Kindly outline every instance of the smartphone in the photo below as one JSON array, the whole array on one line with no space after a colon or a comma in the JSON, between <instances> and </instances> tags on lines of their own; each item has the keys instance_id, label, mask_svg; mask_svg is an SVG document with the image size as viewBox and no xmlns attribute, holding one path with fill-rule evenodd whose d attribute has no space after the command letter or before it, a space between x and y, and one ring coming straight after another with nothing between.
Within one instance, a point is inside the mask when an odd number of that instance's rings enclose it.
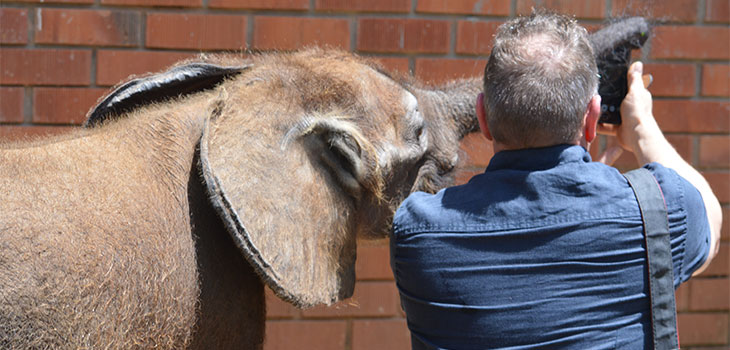
<instances>
[{"instance_id":1,"label":"smartphone","mask_svg":"<svg viewBox=\"0 0 730 350\"><path fill-rule=\"evenodd\" d=\"M599 123L612 124L621 124L620 106L628 91L627 73L630 61L631 49L627 44L614 49L614 51L608 57L598 60L598 71L600 76L598 93L601 97L601 114L599 118Z\"/></svg>"}]
</instances>

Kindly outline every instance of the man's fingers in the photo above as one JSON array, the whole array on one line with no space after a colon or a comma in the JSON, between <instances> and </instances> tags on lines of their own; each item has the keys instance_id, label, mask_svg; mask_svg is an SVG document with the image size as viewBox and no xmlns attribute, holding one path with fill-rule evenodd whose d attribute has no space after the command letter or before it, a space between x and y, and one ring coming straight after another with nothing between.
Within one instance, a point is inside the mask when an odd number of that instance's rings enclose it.
<instances>
[{"instance_id":1,"label":"man's fingers","mask_svg":"<svg viewBox=\"0 0 730 350\"><path fill-rule=\"evenodd\" d=\"M599 134L604 135L616 136L616 128L619 126L612 124L608 124L598 123L597 126L596 132Z\"/></svg>"},{"instance_id":2,"label":"man's fingers","mask_svg":"<svg viewBox=\"0 0 730 350\"><path fill-rule=\"evenodd\" d=\"M643 63L640 61L636 61L630 66L629 71L628 78L627 76L629 89L631 90L635 84L642 84L639 86L644 89L644 83L642 78L643 68Z\"/></svg>"}]
</instances>

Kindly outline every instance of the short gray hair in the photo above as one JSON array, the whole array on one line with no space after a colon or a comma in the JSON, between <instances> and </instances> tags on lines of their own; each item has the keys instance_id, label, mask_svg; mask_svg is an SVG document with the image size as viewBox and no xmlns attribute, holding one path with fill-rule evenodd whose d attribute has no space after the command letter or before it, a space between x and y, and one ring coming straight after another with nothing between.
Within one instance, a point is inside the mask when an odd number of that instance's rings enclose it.
<instances>
[{"instance_id":1,"label":"short gray hair","mask_svg":"<svg viewBox=\"0 0 730 350\"><path fill-rule=\"evenodd\" d=\"M496 35L494 46L485 69L484 83L485 105L489 129L495 140L512 148L540 147L574 142L579 134L582 123L582 118L591 99L597 93L598 81L597 68L592 47L588 40L588 32L573 19L562 15L542 13L534 13L530 16L516 18L501 25Z\"/></svg>"}]
</instances>

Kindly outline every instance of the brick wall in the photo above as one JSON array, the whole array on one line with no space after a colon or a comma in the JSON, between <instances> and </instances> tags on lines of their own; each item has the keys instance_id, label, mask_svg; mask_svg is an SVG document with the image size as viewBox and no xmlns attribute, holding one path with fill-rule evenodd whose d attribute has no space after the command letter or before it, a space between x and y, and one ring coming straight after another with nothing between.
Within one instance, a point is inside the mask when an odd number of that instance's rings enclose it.
<instances>
[{"instance_id":1,"label":"brick wall","mask_svg":"<svg viewBox=\"0 0 730 350\"><path fill-rule=\"evenodd\" d=\"M494 29L508 17L527 12L533 6L544 6L575 15L590 28L597 28L606 16L641 14L657 20L653 38L639 55L656 79L651 89L655 97L655 116L677 150L706 176L722 203L725 217L720 255L704 274L679 288L677 295L681 344L688 349L726 349L730 343L728 332L730 325L730 105L730 1L726 0L482 0L45 0L1 1L0 17L0 138L17 139L29 135L61 133L80 124L88 108L111 86L131 74L157 70L203 51L287 50L314 44L333 46L380 58L388 68L408 72L432 83L455 77L481 74ZM298 311L268 294L267 349L404 349L409 347L409 338L389 267L386 242L360 242L357 267L358 281L354 298L333 306ZM477 135L468 137L462 146L470 160L459 181L485 167L493 151ZM624 155L617 165L626 168L636 166L630 155Z\"/></svg>"}]
</instances>

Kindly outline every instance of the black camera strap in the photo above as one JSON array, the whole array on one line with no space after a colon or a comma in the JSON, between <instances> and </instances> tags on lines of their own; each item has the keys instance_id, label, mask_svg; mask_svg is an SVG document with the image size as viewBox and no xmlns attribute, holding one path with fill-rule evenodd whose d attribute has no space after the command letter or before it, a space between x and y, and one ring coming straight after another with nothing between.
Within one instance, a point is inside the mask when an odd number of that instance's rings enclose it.
<instances>
[{"instance_id":1,"label":"black camera strap","mask_svg":"<svg viewBox=\"0 0 730 350\"><path fill-rule=\"evenodd\" d=\"M643 167L624 174L634 192L638 202L644 227L644 233L647 251L652 325L654 346L655 350L679 349L679 344L677 332L675 299L673 279L673 268L668 223L667 210L661 189L651 172Z\"/></svg>"}]
</instances>

